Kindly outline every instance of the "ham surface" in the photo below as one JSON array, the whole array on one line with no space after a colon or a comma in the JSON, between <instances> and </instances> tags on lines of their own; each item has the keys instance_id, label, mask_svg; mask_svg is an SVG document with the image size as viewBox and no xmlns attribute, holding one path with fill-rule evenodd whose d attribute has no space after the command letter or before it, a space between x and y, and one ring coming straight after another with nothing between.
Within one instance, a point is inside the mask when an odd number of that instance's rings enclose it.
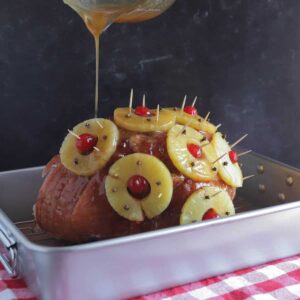
<instances>
[{"instance_id":1,"label":"ham surface","mask_svg":"<svg viewBox=\"0 0 300 300\"><path fill-rule=\"evenodd\" d=\"M93 240L104 239L121 236L178 225L182 206L189 195L204 186L219 186L227 191L233 200L235 196L235 189L227 185L220 179L208 182L196 182L180 174L173 165L167 153L166 146L166 133L159 133L143 134L120 130L120 140L116 151L107 164L105 168L90 177L79 176L66 169L62 164L58 155L54 156L46 166L43 173L44 181L40 189L36 205L36 221L40 227L57 238L72 242L84 242ZM115 161L124 156L136 152L145 153L155 156L164 162L170 171L173 179L173 196L169 207L158 217L138 223L129 221L118 215L111 207L105 195L104 183L109 168Z\"/></svg>"}]
</instances>

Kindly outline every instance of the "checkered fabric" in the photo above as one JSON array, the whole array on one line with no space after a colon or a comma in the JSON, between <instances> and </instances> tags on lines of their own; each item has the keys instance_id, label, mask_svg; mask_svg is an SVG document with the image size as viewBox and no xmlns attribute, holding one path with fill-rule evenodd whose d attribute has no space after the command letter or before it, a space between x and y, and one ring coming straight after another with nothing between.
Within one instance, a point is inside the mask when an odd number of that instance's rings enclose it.
<instances>
[{"instance_id":1,"label":"checkered fabric","mask_svg":"<svg viewBox=\"0 0 300 300\"><path fill-rule=\"evenodd\" d=\"M131 300L196 300L216 299L227 300L238 300L242 299L255 300L289 300L300 299L300 254L293 257L275 261L262 265L233 272L228 274L207 279L182 286L173 288L146 296L137 297ZM0 300L33 300L35 299L21 279L10 279L8 275L0 264Z\"/></svg>"}]
</instances>

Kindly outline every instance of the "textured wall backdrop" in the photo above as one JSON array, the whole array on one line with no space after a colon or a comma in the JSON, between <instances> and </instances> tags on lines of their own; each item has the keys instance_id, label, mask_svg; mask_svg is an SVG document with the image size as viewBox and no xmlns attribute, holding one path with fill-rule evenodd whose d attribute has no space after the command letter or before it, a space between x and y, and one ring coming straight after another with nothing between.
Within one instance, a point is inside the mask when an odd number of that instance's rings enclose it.
<instances>
[{"instance_id":1,"label":"textured wall backdrop","mask_svg":"<svg viewBox=\"0 0 300 300\"><path fill-rule=\"evenodd\" d=\"M212 121L222 124L232 141L248 131L249 137L243 146L288 163L300 167L299 151L300 143L299 115L300 109L300 0L177 0L176 4L165 14L154 20L138 24L113 25L103 36L101 43L101 98L100 111L102 116L109 116L116 105L126 105L130 88L135 88L138 102L144 92L147 96L148 104L179 105L185 93L191 101L195 95L199 95L198 109L203 114L212 110ZM94 81L94 50L93 41L79 17L60 0L0 1L0 133L1 141L0 170L5 170L44 164L57 152L68 128L93 115Z\"/></svg>"}]
</instances>

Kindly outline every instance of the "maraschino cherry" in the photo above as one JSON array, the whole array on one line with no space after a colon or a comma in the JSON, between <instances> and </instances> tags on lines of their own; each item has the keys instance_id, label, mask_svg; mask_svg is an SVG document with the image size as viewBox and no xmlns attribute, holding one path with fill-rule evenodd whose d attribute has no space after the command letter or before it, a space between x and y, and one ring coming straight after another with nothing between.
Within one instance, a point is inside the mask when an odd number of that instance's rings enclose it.
<instances>
[{"instance_id":1,"label":"maraschino cherry","mask_svg":"<svg viewBox=\"0 0 300 300\"><path fill-rule=\"evenodd\" d=\"M195 144L188 144L187 147L188 150L192 156L198 159L201 158L202 154L202 150L201 147Z\"/></svg>"},{"instance_id":2,"label":"maraschino cherry","mask_svg":"<svg viewBox=\"0 0 300 300\"><path fill-rule=\"evenodd\" d=\"M91 153L94 149L94 148L97 144L98 140L98 137L90 134L88 133L84 133L79 136L76 141L76 148L78 149L79 153L83 155L87 155Z\"/></svg>"},{"instance_id":3,"label":"maraschino cherry","mask_svg":"<svg viewBox=\"0 0 300 300\"><path fill-rule=\"evenodd\" d=\"M212 207L211 209L207 210L205 214L203 216L202 220L206 220L218 218L220 217L217 213Z\"/></svg>"},{"instance_id":4,"label":"maraschino cherry","mask_svg":"<svg viewBox=\"0 0 300 300\"><path fill-rule=\"evenodd\" d=\"M198 115L197 109L193 106L187 106L184 108L184 112L193 116Z\"/></svg>"},{"instance_id":5,"label":"maraschino cherry","mask_svg":"<svg viewBox=\"0 0 300 300\"><path fill-rule=\"evenodd\" d=\"M149 108L145 106L137 106L135 109L134 113L139 116L146 117L147 117L151 116L151 112Z\"/></svg>"},{"instance_id":6,"label":"maraschino cherry","mask_svg":"<svg viewBox=\"0 0 300 300\"><path fill-rule=\"evenodd\" d=\"M236 151L232 151L232 150L228 153L229 155L229 157L232 163L234 164L238 162L238 153Z\"/></svg>"},{"instance_id":7,"label":"maraschino cherry","mask_svg":"<svg viewBox=\"0 0 300 300\"><path fill-rule=\"evenodd\" d=\"M127 189L131 196L138 199L142 199L149 195L150 191L151 193L151 188L149 183L146 178L140 175L135 175L130 178L129 179L127 183Z\"/></svg>"}]
</instances>

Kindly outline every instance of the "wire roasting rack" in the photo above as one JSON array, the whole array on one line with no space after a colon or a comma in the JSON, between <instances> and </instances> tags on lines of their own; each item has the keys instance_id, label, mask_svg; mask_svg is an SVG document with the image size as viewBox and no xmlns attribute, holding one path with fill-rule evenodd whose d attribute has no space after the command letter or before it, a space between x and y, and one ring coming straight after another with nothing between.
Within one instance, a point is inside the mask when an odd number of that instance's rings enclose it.
<instances>
[{"instance_id":1,"label":"wire roasting rack","mask_svg":"<svg viewBox=\"0 0 300 300\"><path fill-rule=\"evenodd\" d=\"M32 220L28 220L14 223L17 228L32 242L40 245L47 246L63 246L70 245L72 244L54 238L51 234L47 233L39 227L34 219L30 219ZM234 201L235 205L236 213L239 213L256 209L256 205L246 200L241 196L237 196Z\"/></svg>"}]
</instances>

